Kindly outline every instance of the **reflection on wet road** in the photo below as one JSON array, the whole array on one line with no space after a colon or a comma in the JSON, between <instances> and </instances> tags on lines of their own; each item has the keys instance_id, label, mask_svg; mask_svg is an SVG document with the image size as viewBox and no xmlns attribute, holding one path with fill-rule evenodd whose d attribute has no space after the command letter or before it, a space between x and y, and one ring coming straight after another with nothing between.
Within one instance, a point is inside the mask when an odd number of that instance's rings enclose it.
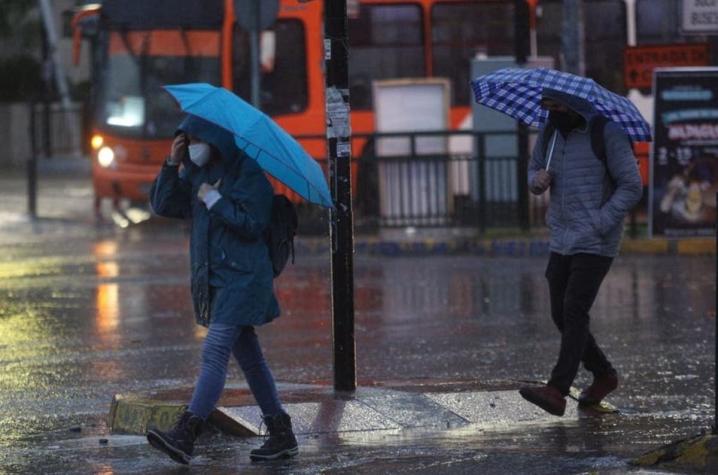
<instances>
[{"instance_id":1,"label":"reflection on wet road","mask_svg":"<svg viewBox=\"0 0 718 475\"><path fill-rule=\"evenodd\" d=\"M22 471L50 447L68 444L75 449L56 454L50 469L72 455L81 440L68 436L68 428L82 426L83 435L104 433L103 417L114 394L192 385L197 370L203 330L194 325L190 309L186 234L182 228L154 224L118 231L92 228L52 229L43 234L3 236L0 260L0 449L0 464ZM569 472L622 466L623 461L606 456L609 452L625 457L640 449L696 432L711 423L713 394L714 264L710 257L619 257L603 287L592 312L592 330L621 375L623 384L611 401L627 413L619 419L565 421L531 430L466 433L466 429L437 433L352 435L331 442L321 438L307 438L303 461L284 467L283 471L315 473L325 468L350 473L366 471L369 463L395 473L406 467L424 473L470 473L477 463L485 468L536 466L536 473L550 473L551 464L560 463ZM546 379L558 351L558 336L549 319L544 258L421 257L385 258L358 256L355 261L357 365L359 383L437 383L462 380ZM302 256L275 282L284 316L259 332L266 354L278 380L285 383L328 383L332 376L331 329L328 256ZM166 469L142 446L133 442L100 452L88 452L86 462L76 462L74 470L101 472ZM254 442L236 441L216 436L197 463L207 473L220 473ZM231 383L243 383L238 371L232 368ZM576 385L585 385L589 378L583 371ZM621 443L621 434L630 434L630 444Z\"/></svg>"}]
</instances>

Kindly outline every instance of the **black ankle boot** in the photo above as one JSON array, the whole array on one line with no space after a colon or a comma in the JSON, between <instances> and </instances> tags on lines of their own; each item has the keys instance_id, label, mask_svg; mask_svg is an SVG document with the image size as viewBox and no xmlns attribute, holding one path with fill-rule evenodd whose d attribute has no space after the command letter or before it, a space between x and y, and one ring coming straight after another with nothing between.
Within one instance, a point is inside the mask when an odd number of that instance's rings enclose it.
<instances>
[{"instance_id":1,"label":"black ankle boot","mask_svg":"<svg viewBox=\"0 0 718 475\"><path fill-rule=\"evenodd\" d=\"M289 415L285 413L281 413L273 416L265 416L263 419L267 427L269 433L269 437L264 443L261 448L250 451L250 460L272 460L280 458L288 458L298 454L298 447L296 438L292 430L291 419Z\"/></svg>"},{"instance_id":2,"label":"black ankle boot","mask_svg":"<svg viewBox=\"0 0 718 475\"><path fill-rule=\"evenodd\" d=\"M154 427L149 429L147 433L148 442L155 448L169 455L174 461L184 464L189 464L192 457L194 443L201 431L203 420L186 410L179 418L175 425L169 431L165 432L161 431Z\"/></svg>"}]
</instances>

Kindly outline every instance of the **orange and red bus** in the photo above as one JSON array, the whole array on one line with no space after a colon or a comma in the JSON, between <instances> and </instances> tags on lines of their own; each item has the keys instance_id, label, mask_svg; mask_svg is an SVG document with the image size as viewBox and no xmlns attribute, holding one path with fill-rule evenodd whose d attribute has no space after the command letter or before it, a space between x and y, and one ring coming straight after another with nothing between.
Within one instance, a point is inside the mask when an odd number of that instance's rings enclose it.
<instances>
[{"instance_id":1,"label":"orange and red bus","mask_svg":"<svg viewBox=\"0 0 718 475\"><path fill-rule=\"evenodd\" d=\"M248 34L236 23L233 0L104 0L101 4L89 5L77 13L73 21L77 49L83 36L90 39L93 70L92 119L93 181L97 204L102 198L145 200L148 187L167 152L174 129L181 117L174 102L160 87L165 84L188 82L207 82L228 88L246 99L250 97L250 70ZM490 56L512 56L514 49L514 2L503 0L349 0L351 122L353 134L368 134L374 131L372 82L381 79L444 77L451 81L450 128L455 129L470 115L470 62L478 53ZM261 35L261 108L301 141L308 152L321 161L325 156L325 125L323 33L323 0L280 0L278 20ZM587 74L613 90L625 93L622 74L622 53L628 39L627 3L636 7L636 0L586 0L584 17L592 19L586 30L586 52ZM538 53L559 59L561 0L539 0ZM648 11L660 4L670 9L675 0L642 2ZM353 144L353 156L360 157L366 140L358 137Z\"/></svg>"}]
</instances>

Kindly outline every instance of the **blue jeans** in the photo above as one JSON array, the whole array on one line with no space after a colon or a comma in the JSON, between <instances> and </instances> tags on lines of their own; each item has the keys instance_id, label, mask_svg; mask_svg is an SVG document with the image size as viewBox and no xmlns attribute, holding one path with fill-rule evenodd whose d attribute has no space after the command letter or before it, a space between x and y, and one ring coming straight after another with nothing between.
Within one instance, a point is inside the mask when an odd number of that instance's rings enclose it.
<instances>
[{"instance_id":1,"label":"blue jeans","mask_svg":"<svg viewBox=\"0 0 718 475\"><path fill-rule=\"evenodd\" d=\"M266 363L253 327L218 323L211 323L203 346L201 370L188 411L205 420L215 408L225 385L229 355L233 353L264 416L271 416L283 412L272 374Z\"/></svg>"}]
</instances>

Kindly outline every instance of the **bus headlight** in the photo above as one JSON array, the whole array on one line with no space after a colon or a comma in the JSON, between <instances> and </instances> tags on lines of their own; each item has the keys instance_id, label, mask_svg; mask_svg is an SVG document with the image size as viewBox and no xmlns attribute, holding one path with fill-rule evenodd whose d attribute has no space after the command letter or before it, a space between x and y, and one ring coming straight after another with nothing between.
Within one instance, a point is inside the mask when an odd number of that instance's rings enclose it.
<instances>
[{"instance_id":1,"label":"bus headlight","mask_svg":"<svg viewBox=\"0 0 718 475\"><path fill-rule=\"evenodd\" d=\"M96 134L92 136L91 141L91 146L93 150L97 150L102 147L104 143L104 139L102 135Z\"/></svg>"},{"instance_id":2,"label":"bus headlight","mask_svg":"<svg viewBox=\"0 0 718 475\"><path fill-rule=\"evenodd\" d=\"M102 167L106 168L110 166L114 162L115 158L115 152L108 146L103 146L98 152L97 158L98 162Z\"/></svg>"}]
</instances>

